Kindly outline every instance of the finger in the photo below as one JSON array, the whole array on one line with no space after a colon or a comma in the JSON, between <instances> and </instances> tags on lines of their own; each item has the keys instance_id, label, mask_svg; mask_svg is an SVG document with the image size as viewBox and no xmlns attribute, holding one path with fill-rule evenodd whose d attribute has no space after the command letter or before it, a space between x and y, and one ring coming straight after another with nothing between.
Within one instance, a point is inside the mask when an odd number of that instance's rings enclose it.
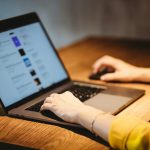
<instances>
[{"instance_id":1,"label":"finger","mask_svg":"<svg viewBox=\"0 0 150 150\"><path fill-rule=\"evenodd\" d=\"M45 110L49 110L54 111L55 109L55 105L50 103L45 103L41 106L40 111Z\"/></svg>"},{"instance_id":2,"label":"finger","mask_svg":"<svg viewBox=\"0 0 150 150\"><path fill-rule=\"evenodd\" d=\"M53 98L54 97L58 95L58 93L53 93L49 96Z\"/></svg>"},{"instance_id":3,"label":"finger","mask_svg":"<svg viewBox=\"0 0 150 150\"><path fill-rule=\"evenodd\" d=\"M52 103L57 102L55 101L59 100L60 96L60 94L54 93L50 95L50 99L47 101L50 101Z\"/></svg>"},{"instance_id":4,"label":"finger","mask_svg":"<svg viewBox=\"0 0 150 150\"><path fill-rule=\"evenodd\" d=\"M51 97L45 102L53 104L51 105L54 106L52 105L56 106L63 105L65 100L63 97L65 96L62 94L56 94L52 97Z\"/></svg>"},{"instance_id":5,"label":"finger","mask_svg":"<svg viewBox=\"0 0 150 150\"><path fill-rule=\"evenodd\" d=\"M40 109L41 111L44 110L48 110L50 106L50 104L48 103L44 103L41 107Z\"/></svg>"},{"instance_id":6,"label":"finger","mask_svg":"<svg viewBox=\"0 0 150 150\"><path fill-rule=\"evenodd\" d=\"M47 97L44 102L45 103L51 103L53 99L52 97Z\"/></svg>"},{"instance_id":7,"label":"finger","mask_svg":"<svg viewBox=\"0 0 150 150\"><path fill-rule=\"evenodd\" d=\"M115 81L120 80L119 74L115 73L108 73L100 77L101 80L106 81Z\"/></svg>"},{"instance_id":8,"label":"finger","mask_svg":"<svg viewBox=\"0 0 150 150\"><path fill-rule=\"evenodd\" d=\"M93 67L93 73L97 73L99 69L102 65L102 61L103 60L99 59L93 64L92 69Z\"/></svg>"},{"instance_id":9,"label":"finger","mask_svg":"<svg viewBox=\"0 0 150 150\"><path fill-rule=\"evenodd\" d=\"M103 57L97 60L93 65L93 72L96 73L100 68L105 66L106 68L106 66L115 68L117 63L117 59L110 56L103 56Z\"/></svg>"},{"instance_id":10,"label":"finger","mask_svg":"<svg viewBox=\"0 0 150 150\"><path fill-rule=\"evenodd\" d=\"M109 59L109 56L104 56L95 61L94 65L93 63L93 68L97 68L101 66L102 62L105 62L106 59Z\"/></svg>"}]
</instances>

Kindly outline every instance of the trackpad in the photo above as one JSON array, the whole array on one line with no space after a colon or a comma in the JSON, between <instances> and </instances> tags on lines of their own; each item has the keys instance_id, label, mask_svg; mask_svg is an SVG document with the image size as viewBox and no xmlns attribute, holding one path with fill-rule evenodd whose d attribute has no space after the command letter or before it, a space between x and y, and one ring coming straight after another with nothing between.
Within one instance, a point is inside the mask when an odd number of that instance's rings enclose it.
<instances>
[{"instance_id":1,"label":"trackpad","mask_svg":"<svg viewBox=\"0 0 150 150\"><path fill-rule=\"evenodd\" d=\"M108 94L101 93L88 100L84 102L85 104L89 105L98 109L100 109L106 112L110 112L112 114L118 111L123 107L129 103L129 102L132 98L130 97L120 96Z\"/></svg>"}]
</instances>

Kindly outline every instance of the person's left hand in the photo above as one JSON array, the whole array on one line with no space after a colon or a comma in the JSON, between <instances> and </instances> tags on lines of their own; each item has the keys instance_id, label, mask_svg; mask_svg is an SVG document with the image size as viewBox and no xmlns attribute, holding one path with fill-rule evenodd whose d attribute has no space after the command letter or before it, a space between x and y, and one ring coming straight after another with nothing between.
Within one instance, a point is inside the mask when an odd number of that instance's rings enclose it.
<instances>
[{"instance_id":1,"label":"person's left hand","mask_svg":"<svg viewBox=\"0 0 150 150\"><path fill-rule=\"evenodd\" d=\"M57 94L55 93L46 98L46 100L45 100L43 105L41 107L41 111L44 110L49 110L51 111L64 120L68 122L74 123L78 123L78 115L81 109L82 111L84 107L86 107L87 106L83 103L70 92L68 91L62 94Z\"/></svg>"}]
</instances>

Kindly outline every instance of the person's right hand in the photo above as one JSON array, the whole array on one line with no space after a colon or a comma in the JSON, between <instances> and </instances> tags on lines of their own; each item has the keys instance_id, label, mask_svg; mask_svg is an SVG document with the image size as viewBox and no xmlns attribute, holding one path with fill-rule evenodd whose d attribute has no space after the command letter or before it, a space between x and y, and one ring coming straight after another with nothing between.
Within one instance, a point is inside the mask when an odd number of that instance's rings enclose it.
<instances>
[{"instance_id":1,"label":"person's right hand","mask_svg":"<svg viewBox=\"0 0 150 150\"><path fill-rule=\"evenodd\" d=\"M114 70L114 72L108 73L103 75L100 79L104 81L116 81L129 82L136 81L137 77L138 77L139 71L138 67L131 65L119 59L109 56L104 56L102 57L96 61L93 65L93 73L99 72L98 71L99 69L103 67L107 67L109 71L110 70Z\"/></svg>"}]
</instances>

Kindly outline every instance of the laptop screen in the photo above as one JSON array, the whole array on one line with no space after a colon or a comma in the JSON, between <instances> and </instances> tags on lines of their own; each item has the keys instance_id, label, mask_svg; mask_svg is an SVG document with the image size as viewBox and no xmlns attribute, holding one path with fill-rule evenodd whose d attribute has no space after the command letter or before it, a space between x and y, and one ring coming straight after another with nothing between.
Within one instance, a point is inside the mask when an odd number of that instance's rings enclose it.
<instances>
[{"instance_id":1,"label":"laptop screen","mask_svg":"<svg viewBox=\"0 0 150 150\"><path fill-rule=\"evenodd\" d=\"M0 95L2 100L5 107L9 106L17 102L22 99L27 97L39 91L68 78L67 74L59 60L44 32L39 22L30 24L7 31L0 33L0 90Z\"/></svg>"}]
</instances>

